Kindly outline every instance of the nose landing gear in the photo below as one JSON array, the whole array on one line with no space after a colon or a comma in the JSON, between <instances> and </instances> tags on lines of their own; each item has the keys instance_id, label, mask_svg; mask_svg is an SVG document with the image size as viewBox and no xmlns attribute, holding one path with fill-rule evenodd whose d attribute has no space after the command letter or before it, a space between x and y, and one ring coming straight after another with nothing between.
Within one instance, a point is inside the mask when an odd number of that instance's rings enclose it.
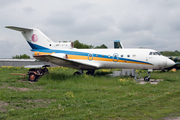
<instances>
[{"instance_id":1,"label":"nose landing gear","mask_svg":"<svg viewBox=\"0 0 180 120\"><path fill-rule=\"evenodd\" d=\"M148 76L146 76L144 77L144 81L149 81L150 79L150 75L151 77L150 72L154 71L152 69L148 69Z\"/></svg>"}]
</instances>

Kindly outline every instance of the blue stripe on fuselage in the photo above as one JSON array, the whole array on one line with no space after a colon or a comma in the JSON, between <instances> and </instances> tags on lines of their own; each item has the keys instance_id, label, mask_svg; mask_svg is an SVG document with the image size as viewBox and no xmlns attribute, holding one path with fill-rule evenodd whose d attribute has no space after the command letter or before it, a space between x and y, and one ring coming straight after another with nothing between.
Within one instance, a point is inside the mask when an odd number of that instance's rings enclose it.
<instances>
[{"instance_id":1,"label":"blue stripe on fuselage","mask_svg":"<svg viewBox=\"0 0 180 120\"><path fill-rule=\"evenodd\" d=\"M32 50L30 51L38 51L36 50L40 51L38 50L42 49L45 50L43 49L47 50L51 50L45 47L39 46L41 45L33 44L27 41L30 46L31 46Z\"/></svg>"},{"instance_id":2,"label":"blue stripe on fuselage","mask_svg":"<svg viewBox=\"0 0 180 120\"><path fill-rule=\"evenodd\" d=\"M34 49L31 51L36 51L40 52L51 53L55 52L56 53L63 53L71 55L87 56L89 55L89 53L81 52L74 51L62 50L56 50L45 48L44 50L44 47L39 47L38 45L38 48L43 48L41 49ZM147 62L136 60L129 59L120 57L118 57L118 60L121 60L134 62L145 63L150 65L154 65L152 64ZM99 58L113 59L113 56L107 57L109 56L105 55L102 57L102 54L94 54L93 53L93 57L97 57L95 56L98 55Z\"/></svg>"}]
</instances>

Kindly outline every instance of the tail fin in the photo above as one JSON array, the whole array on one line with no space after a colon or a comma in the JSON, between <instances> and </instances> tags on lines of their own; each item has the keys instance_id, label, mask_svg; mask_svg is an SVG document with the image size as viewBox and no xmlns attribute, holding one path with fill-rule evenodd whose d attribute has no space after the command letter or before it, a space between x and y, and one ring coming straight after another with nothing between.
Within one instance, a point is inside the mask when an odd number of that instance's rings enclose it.
<instances>
[{"instance_id":1,"label":"tail fin","mask_svg":"<svg viewBox=\"0 0 180 120\"><path fill-rule=\"evenodd\" d=\"M38 29L36 28L31 29L27 28L18 27L12 26L7 26L5 27L13 30L15 30L20 31L23 35L24 37L27 41L31 47L34 52L34 50L43 49L49 49L50 44L55 43L51 40Z\"/></svg>"},{"instance_id":2,"label":"tail fin","mask_svg":"<svg viewBox=\"0 0 180 120\"><path fill-rule=\"evenodd\" d=\"M124 49L124 48L120 40L115 40L114 43L114 48L117 49Z\"/></svg>"}]
</instances>

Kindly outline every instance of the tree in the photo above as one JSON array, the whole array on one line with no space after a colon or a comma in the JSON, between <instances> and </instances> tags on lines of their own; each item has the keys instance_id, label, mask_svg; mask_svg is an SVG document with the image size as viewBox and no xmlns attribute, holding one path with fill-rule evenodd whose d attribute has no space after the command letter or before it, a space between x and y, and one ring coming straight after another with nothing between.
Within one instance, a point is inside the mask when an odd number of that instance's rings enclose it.
<instances>
[{"instance_id":1,"label":"tree","mask_svg":"<svg viewBox=\"0 0 180 120\"><path fill-rule=\"evenodd\" d=\"M94 47L93 45L89 45L81 43L77 40L76 40L72 43L74 44L74 48L85 49L90 49L95 48L93 49L105 48L109 48L107 46L103 44L100 46L98 46Z\"/></svg>"},{"instance_id":2,"label":"tree","mask_svg":"<svg viewBox=\"0 0 180 120\"><path fill-rule=\"evenodd\" d=\"M108 47L106 45L102 44L101 46L96 46L95 49L99 49L100 47L100 49L105 48L107 49Z\"/></svg>"},{"instance_id":3,"label":"tree","mask_svg":"<svg viewBox=\"0 0 180 120\"><path fill-rule=\"evenodd\" d=\"M75 40L73 44L74 46L74 48L82 48L82 44L77 40Z\"/></svg>"},{"instance_id":4,"label":"tree","mask_svg":"<svg viewBox=\"0 0 180 120\"><path fill-rule=\"evenodd\" d=\"M83 49L88 48L93 48L93 46L91 45L89 45L81 43L77 40L75 40L73 44L74 44L74 48L79 48Z\"/></svg>"},{"instance_id":5,"label":"tree","mask_svg":"<svg viewBox=\"0 0 180 120\"><path fill-rule=\"evenodd\" d=\"M21 55L17 55L12 57L14 59L30 59L30 56L29 56L25 54Z\"/></svg>"},{"instance_id":6,"label":"tree","mask_svg":"<svg viewBox=\"0 0 180 120\"><path fill-rule=\"evenodd\" d=\"M177 50L173 51L175 52L171 51L161 51L160 53L165 56L180 56L180 52Z\"/></svg>"}]
</instances>

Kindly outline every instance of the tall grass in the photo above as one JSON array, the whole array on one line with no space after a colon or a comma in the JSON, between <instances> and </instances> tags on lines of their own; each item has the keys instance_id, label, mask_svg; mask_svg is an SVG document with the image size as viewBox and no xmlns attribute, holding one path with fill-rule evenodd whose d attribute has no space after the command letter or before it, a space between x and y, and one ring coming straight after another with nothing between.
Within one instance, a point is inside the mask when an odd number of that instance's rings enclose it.
<instances>
[{"instance_id":1,"label":"tall grass","mask_svg":"<svg viewBox=\"0 0 180 120\"><path fill-rule=\"evenodd\" d=\"M22 67L18 68L14 67L0 67L0 119L49 119L117 119L160 119L164 117L178 116L180 111L180 91L179 93L180 85L179 79L180 75L179 72L169 72L161 73L157 71L152 73L152 78L160 78L165 80L160 82L156 85L151 84L139 85L136 81L129 77L111 77L107 75L113 71L107 70L100 70L96 71L95 76L88 76L84 74L80 76L73 76L73 74L76 70L60 67L49 68L50 74L45 75L40 78L38 82L32 83L28 82L28 77L26 77L26 81L22 81L22 76L14 76L9 73L26 73L28 70ZM140 73L143 76L147 75L146 71L140 71Z\"/></svg>"}]
</instances>

